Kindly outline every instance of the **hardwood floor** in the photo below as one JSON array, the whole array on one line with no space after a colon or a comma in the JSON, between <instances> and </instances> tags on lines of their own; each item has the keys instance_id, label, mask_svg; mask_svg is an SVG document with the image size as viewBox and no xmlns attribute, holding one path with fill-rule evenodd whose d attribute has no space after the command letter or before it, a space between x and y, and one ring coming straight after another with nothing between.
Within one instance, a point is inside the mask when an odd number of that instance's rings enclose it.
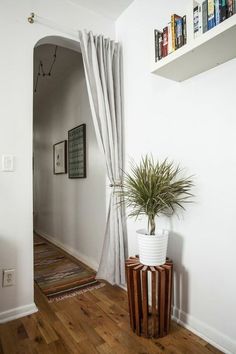
<instances>
[{"instance_id":1,"label":"hardwood floor","mask_svg":"<svg viewBox=\"0 0 236 354\"><path fill-rule=\"evenodd\" d=\"M172 322L170 335L161 339L155 340L138 337L129 329L129 322L126 292L119 288L106 285L105 287L71 298L55 303L49 303L36 285L35 290L35 300L39 310L37 313L8 323L0 326L0 354L37 354L35 353L44 354L70 354L68 353L85 354L101 353L108 354L132 354L136 353L141 354L161 353L176 354L203 354L222 353L213 347L187 330Z\"/></svg>"}]
</instances>

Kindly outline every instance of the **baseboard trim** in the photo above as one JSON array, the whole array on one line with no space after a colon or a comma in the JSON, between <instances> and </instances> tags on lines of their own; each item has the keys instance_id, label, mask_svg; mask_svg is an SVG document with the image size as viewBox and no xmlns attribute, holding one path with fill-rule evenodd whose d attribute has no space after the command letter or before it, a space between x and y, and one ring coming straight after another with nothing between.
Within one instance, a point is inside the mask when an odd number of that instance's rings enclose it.
<instances>
[{"instance_id":1,"label":"baseboard trim","mask_svg":"<svg viewBox=\"0 0 236 354\"><path fill-rule=\"evenodd\" d=\"M71 247L59 241L54 237L40 230L35 230L35 234L36 232L39 236L40 235L50 242L57 246L72 256L88 266L92 269L96 271L97 271L99 266L98 263L93 261L93 260L86 256L80 253L79 251L75 250Z\"/></svg>"},{"instance_id":2,"label":"baseboard trim","mask_svg":"<svg viewBox=\"0 0 236 354\"><path fill-rule=\"evenodd\" d=\"M18 319L25 316L30 315L38 311L38 309L34 303L31 304L19 307L6 311L0 313L0 324L2 324L13 320Z\"/></svg>"},{"instance_id":3,"label":"baseboard trim","mask_svg":"<svg viewBox=\"0 0 236 354\"><path fill-rule=\"evenodd\" d=\"M195 334L203 339L212 345L226 354L231 354L236 353L236 341L218 331L214 328L202 322L194 317L175 307L172 307L172 319L179 324Z\"/></svg>"},{"instance_id":4,"label":"baseboard trim","mask_svg":"<svg viewBox=\"0 0 236 354\"><path fill-rule=\"evenodd\" d=\"M172 309L172 319L180 325L204 340L213 346L221 351L226 354L232 354L236 353L236 342L232 340L232 339L213 328L202 322L198 320L192 316L184 312L173 306ZM126 287L119 285L123 290L127 291Z\"/></svg>"}]
</instances>

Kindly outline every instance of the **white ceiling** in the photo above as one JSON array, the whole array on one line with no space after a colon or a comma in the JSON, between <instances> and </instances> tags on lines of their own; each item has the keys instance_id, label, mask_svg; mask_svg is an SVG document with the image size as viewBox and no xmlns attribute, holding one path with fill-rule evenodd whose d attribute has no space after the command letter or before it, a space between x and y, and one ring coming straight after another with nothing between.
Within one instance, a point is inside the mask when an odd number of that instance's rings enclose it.
<instances>
[{"instance_id":1,"label":"white ceiling","mask_svg":"<svg viewBox=\"0 0 236 354\"><path fill-rule=\"evenodd\" d=\"M82 6L91 10L107 17L113 20L117 19L122 12L135 0L69 0L72 2L78 5Z\"/></svg>"}]
</instances>

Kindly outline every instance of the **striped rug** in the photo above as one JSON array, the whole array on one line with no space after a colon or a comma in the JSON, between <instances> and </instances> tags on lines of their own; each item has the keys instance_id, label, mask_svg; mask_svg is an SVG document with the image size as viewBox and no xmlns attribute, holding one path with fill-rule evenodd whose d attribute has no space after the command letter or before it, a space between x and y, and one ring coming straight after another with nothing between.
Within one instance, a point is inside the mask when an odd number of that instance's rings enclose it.
<instances>
[{"instance_id":1,"label":"striped rug","mask_svg":"<svg viewBox=\"0 0 236 354\"><path fill-rule=\"evenodd\" d=\"M106 284L100 282L95 279L96 273L86 266L41 237L35 234L34 239L34 279L42 291L50 301L57 301L91 290L99 288Z\"/></svg>"}]
</instances>

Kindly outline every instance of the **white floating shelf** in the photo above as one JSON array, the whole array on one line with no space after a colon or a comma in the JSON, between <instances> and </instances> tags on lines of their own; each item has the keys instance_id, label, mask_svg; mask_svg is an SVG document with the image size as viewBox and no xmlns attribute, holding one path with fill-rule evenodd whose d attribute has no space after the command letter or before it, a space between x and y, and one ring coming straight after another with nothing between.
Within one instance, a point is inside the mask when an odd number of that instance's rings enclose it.
<instances>
[{"instance_id":1,"label":"white floating shelf","mask_svg":"<svg viewBox=\"0 0 236 354\"><path fill-rule=\"evenodd\" d=\"M213 68L230 60L236 57L236 15L234 15L213 28L169 55L152 65L152 73L176 81L180 82Z\"/></svg>"}]
</instances>

